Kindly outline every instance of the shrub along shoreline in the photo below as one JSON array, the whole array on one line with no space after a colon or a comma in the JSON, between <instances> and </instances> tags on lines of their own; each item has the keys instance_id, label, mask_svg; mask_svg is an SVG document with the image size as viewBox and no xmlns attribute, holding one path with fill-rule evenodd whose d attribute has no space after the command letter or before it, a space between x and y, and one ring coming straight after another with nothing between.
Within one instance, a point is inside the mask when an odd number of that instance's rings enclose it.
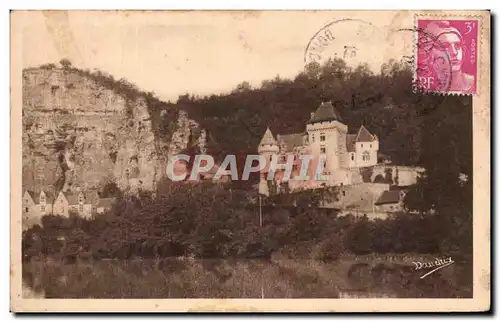
<instances>
[{"instance_id":1,"label":"shrub along shoreline","mask_svg":"<svg viewBox=\"0 0 500 322\"><path fill-rule=\"evenodd\" d=\"M162 186L163 191L156 199L145 193L138 197L122 197L108 213L87 219L73 214L68 217L50 215L42 217L40 225L35 225L23 233L23 255L25 259L33 257L45 256L73 261L77 259L118 259L184 257L205 258L270 258L273 254L292 259L311 259L328 261L351 255L384 254L436 254L442 256L442 242L436 216L432 215L423 216L403 213L390 219L372 221L365 217L339 216L333 211L319 208L315 205L317 198L312 191L295 197L295 207L284 206L286 202L276 199L265 200L262 227L259 220L258 209L245 191L232 190L209 183L190 185L164 182Z\"/></svg>"}]
</instances>

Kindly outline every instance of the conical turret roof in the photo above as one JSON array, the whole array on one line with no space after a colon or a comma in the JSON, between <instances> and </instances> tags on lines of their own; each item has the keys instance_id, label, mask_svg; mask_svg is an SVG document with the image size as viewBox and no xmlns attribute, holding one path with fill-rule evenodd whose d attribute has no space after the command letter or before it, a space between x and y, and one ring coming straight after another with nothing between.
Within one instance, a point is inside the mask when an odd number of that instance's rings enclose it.
<instances>
[{"instance_id":1,"label":"conical turret roof","mask_svg":"<svg viewBox=\"0 0 500 322\"><path fill-rule=\"evenodd\" d=\"M277 145L277 142L274 137L272 133L268 127L261 140L260 145Z\"/></svg>"}]
</instances>

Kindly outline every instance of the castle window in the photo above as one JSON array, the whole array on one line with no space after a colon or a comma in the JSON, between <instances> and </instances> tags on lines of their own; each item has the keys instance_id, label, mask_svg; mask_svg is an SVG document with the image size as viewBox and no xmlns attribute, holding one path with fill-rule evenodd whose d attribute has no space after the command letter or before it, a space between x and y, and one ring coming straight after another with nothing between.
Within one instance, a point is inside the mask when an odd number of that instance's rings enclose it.
<instances>
[{"instance_id":1,"label":"castle window","mask_svg":"<svg viewBox=\"0 0 500 322\"><path fill-rule=\"evenodd\" d=\"M311 136L311 141L314 142L315 142L315 137L313 133Z\"/></svg>"},{"instance_id":2,"label":"castle window","mask_svg":"<svg viewBox=\"0 0 500 322\"><path fill-rule=\"evenodd\" d=\"M363 145L361 142L361 147L362 149Z\"/></svg>"},{"instance_id":3,"label":"castle window","mask_svg":"<svg viewBox=\"0 0 500 322\"><path fill-rule=\"evenodd\" d=\"M365 151L362 156L364 162L365 161L369 161L370 159L370 155L369 153Z\"/></svg>"},{"instance_id":4,"label":"castle window","mask_svg":"<svg viewBox=\"0 0 500 322\"><path fill-rule=\"evenodd\" d=\"M351 156L351 160L354 161L354 154L352 152Z\"/></svg>"},{"instance_id":5,"label":"castle window","mask_svg":"<svg viewBox=\"0 0 500 322\"><path fill-rule=\"evenodd\" d=\"M44 213L45 211L45 207L46 206L42 205L40 207L41 212Z\"/></svg>"},{"instance_id":6,"label":"castle window","mask_svg":"<svg viewBox=\"0 0 500 322\"><path fill-rule=\"evenodd\" d=\"M326 154L326 150L325 146L321 146L320 148L320 152L324 154L325 152Z\"/></svg>"},{"instance_id":7,"label":"castle window","mask_svg":"<svg viewBox=\"0 0 500 322\"><path fill-rule=\"evenodd\" d=\"M343 196L345 196L346 195L345 191L342 191Z\"/></svg>"},{"instance_id":8,"label":"castle window","mask_svg":"<svg viewBox=\"0 0 500 322\"><path fill-rule=\"evenodd\" d=\"M26 214L27 213L29 212L29 208L27 206L25 209Z\"/></svg>"},{"instance_id":9,"label":"castle window","mask_svg":"<svg viewBox=\"0 0 500 322\"><path fill-rule=\"evenodd\" d=\"M82 213L83 213L83 206L81 203L79 206L79 212Z\"/></svg>"},{"instance_id":10,"label":"castle window","mask_svg":"<svg viewBox=\"0 0 500 322\"><path fill-rule=\"evenodd\" d=\"M372 144L370 144L370 148L372 148Z\"/></svg>"},{"instance_id":11,"label":"castle window","mask_svg":"<svg viewBox=\"0 0 500 322\"><path fill-rule=\"evenodd\" d=\"M325 135L326 134L322 133L320 135L320 141L323 142L325 141Z\"/></svg>"}]
</instances>

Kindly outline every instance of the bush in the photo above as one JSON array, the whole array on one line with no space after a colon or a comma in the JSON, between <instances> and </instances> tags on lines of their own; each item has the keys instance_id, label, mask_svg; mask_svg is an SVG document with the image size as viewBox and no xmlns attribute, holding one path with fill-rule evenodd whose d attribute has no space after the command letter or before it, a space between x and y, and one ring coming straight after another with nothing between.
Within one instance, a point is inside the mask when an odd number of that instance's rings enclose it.
<instances>
[{"instance_id":1,"label":"bush","mask_svg":"<svg viewBox=\"0 0 500 322\"><path fill-rule=\"evenodd\" d=\"M330 261L339 259L341 255L345 251L344 240L345 237L339 234L337 234L332 236L332 238L322 243L319 250L319 259L325 261Z\"/></svg>"},{"instance_id":2,"label":"bush","mask_svg":"<svg viewBox=\"0 0 500 322\"><path fill-rule=\"evenodd\" d=\"M360 173L362 177L363 182L368 183L372 182L371 181L371 178L373 174L373 168L371 167L365 167L360 169Z\"/></svg>"},{"instance_id":3,"label":"bush","mask_svg":"<svg viewBox=\"0 0 500 322\"><path fill-rule=\"evenodd\" d=\"M361 255L370 253L373 251L374 231L374 227L373 223L369 221L365 215L362 219L353 226L348 232L346 238L346 244L347 248L355 254Z\"/></svg>"},{"instance_id":4,"label":"bush","mask_svg":"<svg viewBox=\"0 0 500 322\"><path fill-rule=\"evenodd\" d=\"M291 258L313 258L326 261L338 259L345 251L356 254L419 252L424 253L437 252L440 240L435 230L437 226L434 217L423 217L400 214L394 219L371 221L366 218L356 219L352 216L337 217L334 213L316 207L287 208L266 204L263 213L263 226L259 223L258 209L249 202L245 191L230 191L211 183L203 183L194 185L160 182L157 199L147 196L117 198L117 204L107 213L88 220L73 213L68 217L50 215L42 217L42 227L35 226L23 233L23 254L27 257L42 255L60 256L71 259L83 256L87 258L122 258L141 257L145 258L191 256L205 258L228 257L267 257L277 251Z\"/></svg>"},{"instance_id":5,"label":"bush","mask_svg":"<svg viewBox=\"0 0 500 322\"><path fill-rule=\"evenodd\" d=\"M347 228L346 243L346 248L354 254L382 253L406 253L410 252L425 253L437 253L440 239L436 229L438 217L432 216L422 217L415 215L400 213L396 217L385 220L380 220L370 221L365 217L353 223L353 225Z\"/></svg>"}]
</instances>

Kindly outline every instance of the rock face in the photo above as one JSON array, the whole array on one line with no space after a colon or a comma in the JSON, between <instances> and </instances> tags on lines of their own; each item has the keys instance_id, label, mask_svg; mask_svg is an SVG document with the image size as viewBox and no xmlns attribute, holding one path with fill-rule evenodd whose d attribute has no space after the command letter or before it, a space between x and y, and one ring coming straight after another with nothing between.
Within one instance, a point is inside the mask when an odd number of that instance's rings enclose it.
<instances>
[{"instance_id":1,"label":"rock face","mask_svg":"<svg viewBox=\"0 0 500 322\"><path fill-rule=\"evenodd\" d=\"M156 129L158 121L173 114L160 111L152 115L146 96L137 95L131 98L121 94L110 85L105 86L86 74L73 69L38 69L23 70L23 188L35 190L43 189L56 191L100 189L108 182L115 182L122 191L152 190L163 174L166 157L187 147L193 139L193 131L203 132L184 112L174 113L179 118L165 121L172 123L173 133L170 137L161 136ZM204 146L204 137L199 133L194 141L197 145Z\"/></svg>"},{"instance_id":2,"label":"rock face","mask_svg":"<svg viewBox=\"0 0 500 322\"><path fill-rule=\"evenodd\" d=\"M178 117L176 130L173 134L168 149L170 155L174 155L180 153L191 145L196 146L201 154L207 153L206 144L206 131L200 128L199 124L193 120L188 118L188 114L184 111L180 111Z\"/></svg>"}]
</instances>

